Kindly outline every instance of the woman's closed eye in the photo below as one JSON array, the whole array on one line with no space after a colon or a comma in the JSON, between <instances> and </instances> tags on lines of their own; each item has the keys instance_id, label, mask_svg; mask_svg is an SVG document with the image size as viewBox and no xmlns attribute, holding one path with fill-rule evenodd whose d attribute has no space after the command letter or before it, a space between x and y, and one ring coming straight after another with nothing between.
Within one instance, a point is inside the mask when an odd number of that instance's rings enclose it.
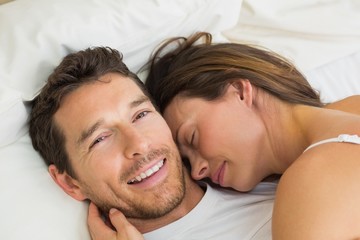
<instances>
[{"instance_id":1,"label":"woman's closed eye","mask_svg":"<svg viewBox=\"0 0 360 240\"><path fill-rule=\"evenodd\" d=\"M194 130L190 136L190 138L188 142L189 146L194 146L195 131Z\"/></svg>"}]
</instances>

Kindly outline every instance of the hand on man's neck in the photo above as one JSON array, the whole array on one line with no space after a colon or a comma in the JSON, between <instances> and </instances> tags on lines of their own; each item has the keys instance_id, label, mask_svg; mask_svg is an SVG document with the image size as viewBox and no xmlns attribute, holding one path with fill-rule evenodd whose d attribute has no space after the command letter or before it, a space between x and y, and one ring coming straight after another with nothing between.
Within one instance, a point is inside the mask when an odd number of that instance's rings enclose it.
<instances>
[{"instance_id":1,"label":"hand on man's neck","mask_svg":"<svg viewBox=\"0 0 360 240\"><path fill-rule=\"evenodd\" d=\"M185 195L183 200L180 205L164 216L156 219L144 219L144 220L128 218L128 221L136 227L142 234L158 229L167 225L181 218L190 212L201 200L204 195L204 191L195 181L191 179L190 175L186 172L184 176L185 178Z\"/></svg>"}]
</instances>

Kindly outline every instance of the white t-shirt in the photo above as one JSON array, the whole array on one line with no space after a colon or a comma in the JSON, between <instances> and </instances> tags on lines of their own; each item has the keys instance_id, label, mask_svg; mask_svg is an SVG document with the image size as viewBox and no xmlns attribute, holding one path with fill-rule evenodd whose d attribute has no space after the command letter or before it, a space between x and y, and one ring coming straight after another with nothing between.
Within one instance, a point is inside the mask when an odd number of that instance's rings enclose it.
<instances>
[{"instance_id":1,"label":"white t-shirt","mask_svg":"<svg viewBox=\"0 0 360 240\"><path fill-rule=\"evenodd\" d=\"M195 208L182 218L166 226L143 235L146 240L173 240L177 239L188 240L203 240L207 239L232 240L246 240L250 239L265 240L271 239L271 221L274 198L277 184L270 182L262 182L252 191L248 193L242 193L224 189L213 188L209 185L205 185L206 191L204 196Z\"/></svg>"}]
</instances>

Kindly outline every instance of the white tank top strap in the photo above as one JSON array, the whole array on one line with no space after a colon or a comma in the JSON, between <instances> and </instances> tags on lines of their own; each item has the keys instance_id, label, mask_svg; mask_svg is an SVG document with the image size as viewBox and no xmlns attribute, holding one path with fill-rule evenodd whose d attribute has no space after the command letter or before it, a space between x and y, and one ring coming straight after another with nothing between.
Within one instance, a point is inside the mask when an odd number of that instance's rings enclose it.
<instances>
[{"instance_id":1,"label":"white tank top strap","mask_svg":"<svg viewBox=\"0 0 360 240\"><path fill-rule=\"evenodd\" d=\"M332 142L342 142L347 143L360 144L360 137L357 135L342 134L335 138L332 138L320 141L311 145L307 148L304 151L304 152L312 148L321 144Z\"/></svg>"}]
</instances>

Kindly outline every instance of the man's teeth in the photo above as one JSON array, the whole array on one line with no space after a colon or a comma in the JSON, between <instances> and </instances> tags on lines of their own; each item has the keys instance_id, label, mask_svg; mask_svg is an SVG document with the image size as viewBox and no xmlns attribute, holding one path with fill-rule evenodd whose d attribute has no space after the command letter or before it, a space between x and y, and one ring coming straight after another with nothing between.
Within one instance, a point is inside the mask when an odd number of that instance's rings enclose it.
<instances>
[{"instance_id":1,"label":"man's teeth","mask_svg":"<svg viewBox=\"0 0 360 240\"><path fill-rule=\"evenodd\" d=\"M146 171L141 173L133 179L128 182L130 183L140 182L144 179L152 175L158 171L163 166L164 162L164 160L161 160L155 165L151 168L147 169Z\"/></svg>"}]
</instances>

